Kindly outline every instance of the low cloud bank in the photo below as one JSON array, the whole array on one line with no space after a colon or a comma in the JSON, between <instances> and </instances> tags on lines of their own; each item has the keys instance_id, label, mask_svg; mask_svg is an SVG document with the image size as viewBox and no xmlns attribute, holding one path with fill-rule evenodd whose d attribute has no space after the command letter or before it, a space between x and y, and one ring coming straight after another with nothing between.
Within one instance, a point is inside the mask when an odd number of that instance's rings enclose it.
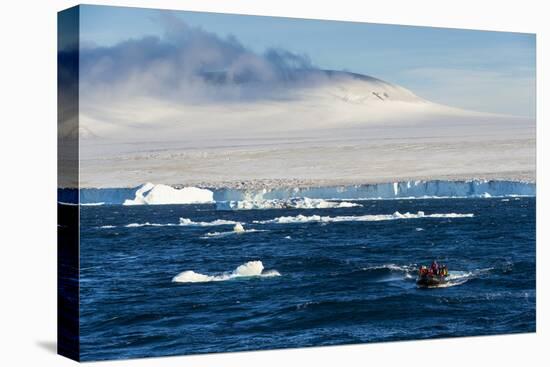
<instances>
[{"instance_id":1,"label":"low cloud bank","mask_svg":"<svg viewBox=\"0 0 550 367\"><path fill-rule=\"evenodd\" d=\"M233 36L222 37L198 27L190 26L180 19L170 15L160 17L165 29L163 37L149 36L139 39L130 39L108 47L96 47L89 45L81 49L81 70L83 92L91 97L95 94L106 95L129 95L153 97L166 100L175 99L185 101L201 102L252 99L270 97L279 92L279 88L289 84L299 87L317 83L327 78L326 74L319 71L306 55L296 54L283 49L271 48L260 54L249 49Z\"/></svg>"}]
</instances>

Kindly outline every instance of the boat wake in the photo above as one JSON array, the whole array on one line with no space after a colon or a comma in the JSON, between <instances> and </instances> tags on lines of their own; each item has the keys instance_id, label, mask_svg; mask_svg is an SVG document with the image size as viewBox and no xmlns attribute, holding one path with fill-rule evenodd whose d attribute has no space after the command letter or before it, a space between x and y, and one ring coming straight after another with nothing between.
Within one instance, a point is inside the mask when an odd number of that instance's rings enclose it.
<instances>
[{"instance_id":1,"label":"boat wake","mask_svg":"<svg viewBox=\"0 0 550 367\"><path fill-rule=\"evenodd\" d=\"M424 288L445 288L452 287L464 284L473 277L474 273L470 272L458 271L449 271L449 274L446 279L446 282L441 284L430 286L424 286Z\"/></svg>"},{"instance_id":2,"label":"boat wake","mask_svg":"<svg viewBox=\"0 0 550 367\"><path fill-rule=\"evenodd\" d=\"M471 271L449 271L449 274L446 279L447 280L445 283L437 285L425 287L426 288L447 288L456 286L461 285L469 281L480 277L490 272L494 268L488 268L484 269L479 269Z\"/></svg>"},{"instance_id":3,"label":"boat wake","mask_svg":"<svg viewBox=\"0 0 550 367\"><path fill-rule=\"evenodd\" d=\"M361 269L364 272L368 273L371 278L376 282L383 282L400 281L414 279L416 270L416 264L404 265L399 265L391 263L390 264L376 265L365 267Z\"/></svg>"},{"instance_id":4,"label":"boat wake","mask_svg":"<svg viewBox=\"0 0 550 367\"><path fill-rule=\"evenodd\" d=\"M392 264L384 264L361 268L362 270L371 273L378 273L379 277L376 281L416 281L418 270L417 264L402 265ZM457 286L484 275L490 272L494 268L486 268L469 271L450 271L445 283L432 286L424 286L421 288L447 288ZM400 274L396 277L391 274Z\"/></svg>"}]
</instances>

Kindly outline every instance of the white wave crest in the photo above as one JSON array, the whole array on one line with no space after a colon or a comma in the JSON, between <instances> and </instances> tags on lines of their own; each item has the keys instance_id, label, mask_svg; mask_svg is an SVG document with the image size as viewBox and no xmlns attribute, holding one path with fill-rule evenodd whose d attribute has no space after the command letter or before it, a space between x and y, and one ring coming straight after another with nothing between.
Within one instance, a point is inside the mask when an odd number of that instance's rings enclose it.
<instances>
[{"instance_id":1,"label":"white wave crest","mask_svg":"<svg viewBox=\"0 0 550 367\"><path fill-rule=\"evenodd\" d=\"M195 222L188 218L180 218L179 223L152 223L148 222L142 223L131 223L123 226L127 228L152 227L160 227L189 226L204 227L221 226L234 225L239 223L231 220L219 219L214 220L211 222ZM106 226L102 226L99 228L115 228L116 226L107 225Z\"/></svg>"},{"instance_id":2,"label":"white wave crest","mask_svg":"<svg viewBox=\"0 0 550 367\"><path fill-rule=\"evenodd\" d=\"M209 190L192 187L186 187L179 189L177 189L167 185L161 184L156 185L151 183L148 183L143 185L136 191L134 199L128 199L124 201L123 205L152 205L175 204L211 203L213 202L213 192Z\"/></svg>"},{"instance_id":3,"label":"white wave crest","mask_svg":"<svg viewBox=\"0 0 550 367\"><path fill-rule=\"evenodd\" d=\"M258 221L254 221L254 223L261 224L268 224L272 223L283 224L317 222L325 223L358 221L363 222L407 219L434 218L470 218L474 216L473 214L445 213L441 214L437 213L433 214L426 214L422 211L415 213L410 213L408 212L403 214L396 211L392 214L371 215L353 216L334 216L336 217L315 215L309 216L300 215L294 216L284 216L275 218L270 220Z\"/></svg>"},{"instance_id":4,"label":"white wave crest","mask_svg":"<svg viewBox=\"0 0 550 367\"><path fill-rule=\"evenodd\" d=\"M363 205L344 201L332 201L321 199L313 199L306 197L301 198L294 198L283 200L278 199L268 200L249 200L235 201L217 202L216 205L218 210L241 210L264 209L325 209L342 208L359 207Z\"/></svg>"},{"instance_id":5,"label":"white wave crest","mask_svg":"<svg viewBox=\"0 0 550 367\"><path fill-rule=\"evenodd\" d=\"M242 231L237 231L217 232L209 232L205 235L199 238L205 239L219 237L224 237L234 235L238 235L252 233L261 232L265 232L268 230L250 229L246 229Z\"/></svg>"},{"instance_id":6,"label":"white wave crest","mask_svg":"<svg viewBox=\"0 0 550 367\"><path fill-rule=\"evenodd\" d=\"M156 227L184 226L200 226L202 227L213 226L234 225L238 223L238 222L227 220L219 219L209 222L195 222L188 218L180 218L178 223L153 223L149 222L141 223L131 223L124 226L124 227L131 228L145 227L149 226ZM103 226L99 228L113 228L116 226Z\"/></svg>"},{"instance_id":7,"label":"white wave crest","mask_svg":"<svg viewBox=\"0 0 550 367\"><path fill-rule=\"evenodd\" d=\"M195 222L188 218L180 218L179 221L179 225L182 226L214 226L231 225L235 225L239 222L229 220L219 219L209 222Z\"/></svg>"},{"instance_id":8,"label":"white wave crest","mask_svg":"<svg viewBox=\"0 0 550 367\"><path fill-rule=\"evenodd\" d=\"M224 281L237 278L246 277L272 277L281 275L277 270L269 270L264 272L264 267L262 261L250 261L237 267L235 270L217 275L210 275L198 273L191 270L185 271L173 277L172 281L180 283L196 283L218 281Z\"/></svg>"},{"instance_id":9,"label":"white wave crest","mask_svg":"<svg viewBox=\"0 0 550 367\"><path fill-rule=\"evenodd\" d=\"M375 270L386 269L391 271L402 272L411 272L416 271L416 266L415 264L407 265L399 265L391 263L390 264L378 265L363 268L362 270L368 271L369 270Z\"/></svg>"},{"instance_id":10,"label":"white wave crest","mask_svg":"<svg viewBox=\"0 0 550 367\"><path fill-rule=\"evenodd\" d=\"M314 215L310 216L299 215L295 216L283 216L268 220L256 220L252 223L259 224L284 224L301 223L318 222L322 223L343 222L350 222L354 221L365 222L390 220L409 219L432 218L471 218L475 214L445 213L426 214L420 211L416 213L406 213L402 214L398 212L387 215L337 216L334 217ZM180 218L178 223L153 223L149 222L141 223L131 223L123 226L129 228L134 228L151 226L152 227L189 226L197 226L204 227L234 225L233 232L215 232L209 235L219 235L237 233L259 232L261 230L244 230L242 223L236 221L221 219L217 219L209 222L199 221L194 221L188 218ZM114 228L117 226L105 225L98 228Z\"/></svg>"},{"instance_id":11,"label":"white wave crest","mask_svg":"<svg viewBox=\"0 0 550 367\"><path fill-rule=\"evenodd\" d=\"M101 206L105 204L104 202L93 202L91 203L82 203L79 205L84 206Z\"/></svg>"},{"instance_id":12,"label":"white wave crest","mask_svg":"<svg viewBox=\"0 0 550 367\"><path fill-rule=\"evenodd\" d=\"M173 224L169 223L165 224L155 223L146 222L144 223L132 223L125 225L125 227L129 228L148 227L146 226L159 227L174 226L177 224Z\"/></svg>"}]
</instances>

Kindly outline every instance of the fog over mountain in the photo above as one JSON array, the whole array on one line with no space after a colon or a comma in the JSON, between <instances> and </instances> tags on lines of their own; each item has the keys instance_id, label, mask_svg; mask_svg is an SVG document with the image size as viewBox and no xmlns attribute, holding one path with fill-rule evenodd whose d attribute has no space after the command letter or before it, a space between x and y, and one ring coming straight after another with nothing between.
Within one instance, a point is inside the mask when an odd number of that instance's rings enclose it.
<instances>
[{"instance_id":1,"label":"fog over mountain","mask_svg":"<svg viewBox=\"0 0 550 367\"><path fill-rule=\"evenodd\" d=\"M83 186L100 187L127 187L150 181L169 184L206 183L264 180L293 180L324 183L337 181L343 183L384 182L406 179L492 178L534 180L535 160L535 123L532 119L473 112L433 103L416 96L414 92L373 77L345 71L321 70L306 56L275 48L258 53L247 48L234 37L221 37L168 16L162 19L167 29L163 37L154 36L128 40L109 47L82 45L80 52L80 116L81 178ZM74 130L61 130L62 134L75 134Z\"/></svg>"}]
</instances>

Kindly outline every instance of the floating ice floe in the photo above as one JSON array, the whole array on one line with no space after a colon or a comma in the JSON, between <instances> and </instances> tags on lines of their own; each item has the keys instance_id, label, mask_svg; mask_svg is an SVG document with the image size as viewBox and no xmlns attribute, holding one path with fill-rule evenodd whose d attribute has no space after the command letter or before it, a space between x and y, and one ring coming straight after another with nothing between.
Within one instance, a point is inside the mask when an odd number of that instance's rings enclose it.
<instances>
[{"instance_id":1,"label":"floating ice floe","mask_svg":"<svg viewBox=\"0 0 550 367\"><path fill-rule=\"evenodd\" d=\"M359 207L363 205L350 202L319 199L304 198L292 198L284 200L275 199L271 200L252 200L230 201L217 202L215 207L219 210L241 210L264 209L325 209L342 208Z\"/></svg>"},{"instance_id":2,"label":"floating ice floe","mask_svg":"<svg viewBox=\"0 0 550 367\"><path fill-rule=\"evenodd\" d=\"M230 220L221 219L217 219L213 221L209 222L203 222L201 221L197 222L190 220L192 219L184 218L180 218L179 221L179 225L182 226L215 226L232 225L236 225L239 223L238 222Z\"/></svg>"},{"instance_id":3,"label":"floating ice floe","mask_svg":"<svg viewBox=\"0 0 550 367\"><path fill-rule=\"evenodd\" d=\"M203 221L195 222L188 218L180 218L178 223L153 223L149 222L139 223L132 223L122 226L127 228L150 227L162 227L185 226L195 226L204 227L215 226L234 225L239 222L229 220L219 219L213 221L207 222L201 222ZM116 226L112 225L104 225L99 227L103 229L116 228Z\"/></svg>"},{"instance_id":4,"label":"floating ice floe","mask_svg":"<svg viewBox=\"0 0 550 367\"><path fill-rule=\"evenodd\" d=\"M282 275L278 271L272 270L264 271L264 267L262 261L250 261L241 265L231 272L227 272L216 275L210 275L198 273L191 270L185 271L173 277L172 281L180 283L196 283L218 281L224 281L237 278L248 277L273 277Z\"/></svg>"},{"instance_id":5,"label":"floating ice floe","mask_svg":"<svg viewBox=\"0 0 550 367\"><path fill-rule=\"evenodd\" d=\"M292 216L283 216L268 220L258 221L254 221L254 223L261 224L267 224L271 223L282 224L299 223L318 222L325 223L358 221L363 222L406 219L433 218L471 218L475 214L445 213L441 214L437 213L433 214L426 214L422 211L415 213L409 213L409 212L402 214L396 211L392 214L371 215L353 216L321 216L317 215L307 216L302 215Z\"/></svg>"},{"instance_id":6,"label":"floating ice floe","mask_svg":"<svg viewBox=\"0 0 550 367\"><path fill-rule=\"evenodd\" d=\"M392 214L365 215L355 216L325 216L315 215L307 216L303 215L291 216L283 216L266 220L255 220L251 223L258 224L281 224L304 223L317 222L322 223L345 222L364 222L409 219L436 218L471 218L475 215L471 213L461 214L463 213L443 213L425 214L422 210L415 213L411 213L407 212L403 214L397 211ZM153 223L149 222L139 223L131 223L123 226L128 228L149 227L193 226L203 227L220 226L233 226L233 230L226 232L219 232L207 233L207 237L239 233L261 232L265 230L253 229L245 229L243 223L237 221L222 219L217 219L209 222L199 221L194 221L188 218L179 218L179 223ZM98 227L103 229L114 228L117 226L109 225ZM417 232L423 230L422 228L416 228Z\"/></svg>"}]
</instances>

